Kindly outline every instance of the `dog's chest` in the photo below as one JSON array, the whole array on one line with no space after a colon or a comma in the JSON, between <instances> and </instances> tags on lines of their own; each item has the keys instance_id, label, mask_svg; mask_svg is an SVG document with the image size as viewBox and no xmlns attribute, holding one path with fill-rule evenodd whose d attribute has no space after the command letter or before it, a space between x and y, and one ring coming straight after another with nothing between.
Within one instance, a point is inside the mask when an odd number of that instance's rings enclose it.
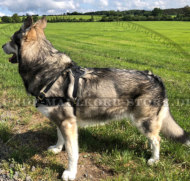
<instances>
[{"instance_id":1,"label":"dog's chest","mask_svg":"<svg viewBox=\"0 0 190 181\"><path fill-rule=\"evenodd\" d=\"M53 107L43 106L41 106L37 108L39 112L41 112L45 117L49 118L50 114L54 109Z\"/></svg>"}]
</instances>

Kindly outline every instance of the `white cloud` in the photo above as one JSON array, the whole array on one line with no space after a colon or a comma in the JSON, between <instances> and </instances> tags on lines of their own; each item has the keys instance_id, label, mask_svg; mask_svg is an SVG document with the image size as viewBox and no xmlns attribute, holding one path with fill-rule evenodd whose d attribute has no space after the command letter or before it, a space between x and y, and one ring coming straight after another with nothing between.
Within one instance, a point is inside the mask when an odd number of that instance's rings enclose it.
<instances>
[{"instance_id":1,"label":"white cloud","mask_svg":"<svg viewBox=\"0 0 190 181\"><path fill-rule=\"evenodd\" d=\"M108 0L100 0L100 4L103 6L108 6L109 3Z\"/></svg>"},{"instance_id":2,"label":"white cloud","mask_svg":"<svg viewBox=\"0 0 190 181\"><path fill-rule=\"evenodd\" d=\"M60 14L69 11L69 12L76 11L80 11L85 12L91 10L91 11L106 10L122 10L137 9L141 9L150 10L156 7L159 7L163 9L166 8L178 8L183 7L186 5L190 5L190 0L135 0L0 0L0 15L8 14L12 13L24 14L28 12L35 14Z\"/></svg>"},{"instance_id":3,"label":"white cloud","mask_svg":"<svg viewBox=\"0 0 190 181\"><path fill-rule=\"evenodd\" d=\"M5 8L6 8L10 11L15 13L26 12L32 11L33 12L38 13L36 12L46 13L50 12L53 10L58 13L59 13L65 10L74 10L76 9L76 5L74 4L78 4L73 0L60 0L62 1L56 0L21 0L17 1L13 0L9 0L3 1L5 0L0 0L0 7Z\"/></svg>"},{"instance_id":4,"label":"white cloud","mask_svg":"<svg viewBox=\"0 0 190 181\"><path fill-rule=\"evenodd\" d=\"M127 4L128 3L123 3L119 1L115 1L114 4L116 9L122 11L128 9Z\"/></svg>"},{"instance_id":5,"label":"white cloud","mask_svg":"<svg viewBox=\"0 0 190 181\"><path fill-rule=\"evenodd\" d=\"M55 10L53 9L51 9L46 12L49 14L54 14L55 12Z\"/></svg>"},{"instance_id":6,"label":"white cloud","mask_svg":"<svg viewBox=\"0 0 190 181\"><path fill-rule=\"evenodd\" d=\"M94 2L94 0L84 0L81 2L85 3L89 3L90 4Z\"/></svg>"},{"instance_id":7,"label":"white cloud","mask_svg":"<svg viewBox=\"0 0 190 181\"><path fill-rule=\"evenodd\" d=\"M123 0L116 0L118 1L114 1L115 7L120 10L139 9L151 10L156 7L164 9L169 8L180 8L185 6L186 5L190 5L190 0L172 0L174 1L168 0L135 0L131 1Z\"/></svg>"},{"instance_id":8,"label":"white cloud","mask_svg":"<svg viewBox=\"0 0 190 181\"><path fill-rule=\"evenodd\" d=\"M165 7L166 9L166 1L160 0L154 3L156 8L157 7L164 9Z\"/></svg>"},{"instance_id":9,"label":"white cloud","mask_svg":"<svg viewBox=\"0 0 190 181\"><path fill-rule=\"evenodd\" d=\"M178 6L183 7L187 5L190 5L190 0L173 0L173 3L171 3L174 7L178 5Z\"/></svg>"},{"instance_id":10,"label":"white cloud","mask_svg":"<svg viewBox=\"0 0 190 181\"><path fill-rule=\"evenodd\" d=\"M35 15L35 12L31 11L27 11L26 13L30 15ZM22 14L24 14L23 12Z\"/></svg>"},{"instance_id":11,"label":"white cloud","mask_svg":"<svg viewBox=\"0 0 190 181\"><path fill-rule=\"evenodd\" d=\"M0 16L5 16L5 14L1 12L0 11Z\"/></svg>"},{"instance_id":12,"label":"white cloud","mask_svg":"<svg viewBox=\"0 0 190 181\"><path fill-rule=\"evenodd\" d=\"M60 0L59 2L53 1L55 2L51 1L51 5L53 8L62 9L75 9L75 5L74 1L70 0L72 1L65 1L61 2Z\"/></svg>"},{"instance_id":13,"label":"white cloud","mask_svg":"<svg viewBox=\"0 0 190 181\"><path fill-rule=\"evenodd\" d=\"M149 4L147 4L149 3L141 0L137 0L133 1L134 3L134 7L136 7L138 9L144 9L146 6L147 8Z\"/></svg>"}]
</instances>

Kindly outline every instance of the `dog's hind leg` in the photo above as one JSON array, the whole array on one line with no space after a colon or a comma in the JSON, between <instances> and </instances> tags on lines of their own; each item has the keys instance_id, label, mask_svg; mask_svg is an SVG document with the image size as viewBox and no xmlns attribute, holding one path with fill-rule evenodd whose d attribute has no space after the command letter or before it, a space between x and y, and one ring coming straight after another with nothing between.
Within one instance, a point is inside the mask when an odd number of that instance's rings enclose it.
<instances>
[{"instance_id":1,"label":"dog's hind leg","mask_svg":"<svg viewBox=\"0 0 190 181\"><path fill-rule=\"evenodd\" d=\"M78 138L77 127L76 118L74 117L70 118L69 118L63 121L60 127L61 132L63 135L65 141L65 145L66 151L68 155L68 169L67 169L63 172L62 179L67 181L68 180L74 180L76 177L77 172L78 154Z\"/></svg>"},{"instance_id":2,"label":"dog's hind leg","mask_svg":"<svg viewBox=\"0 0 190 181\"><path fill-rule=\"evenodd\" d=\"M151 165L159 161L160 151L160 137L159 135L161 127L161 123L159 121L157 116L156 115L153 119L145 117L147 118L140 119L137 121L135 121L135 125L139 130L140 132L146 136L149 140L152 154L150 159L148 160L148 164Z\"/></svg>"},{"instance_id":3,"label":"dog's hind leg","mask_svg":"<svg viewBox=\"0 0 190 181\"><path fill-rule=\"evenodd\" d=\"M148 160L148 164L151 165L152 165L157 162L159 161L160 153L160 142L161 138L160 138L159 134L161 130L162 124L162 118L161 120L158 114L154 114L154 111L152 111L154 115L152 120L151 118L151 121L149 121L149 128L150 129L146 130L146 122L143 122L143 126L145 131L145 135L149 140L152 153L152 155L150 159Z\"/></svg>"},{"instance_id":4,"label":"dog's hind leg","mask_svg":"<svg viewBox=\"0 0 190 181\"><path fill-rule=\"evenodd\" d=\"M48 149L48 151L50 151L55 154L59 154L57 153L61 152L65 142L62 134L59 128L57 126L57 133L58 139L56 145L50 146Z\"/></svg>"}]
</instances>

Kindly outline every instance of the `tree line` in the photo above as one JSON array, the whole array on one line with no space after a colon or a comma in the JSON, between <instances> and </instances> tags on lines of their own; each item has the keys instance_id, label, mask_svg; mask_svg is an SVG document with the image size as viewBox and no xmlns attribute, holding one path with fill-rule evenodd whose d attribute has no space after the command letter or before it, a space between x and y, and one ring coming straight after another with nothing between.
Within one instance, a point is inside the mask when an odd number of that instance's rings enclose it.
<instances>
[{"instance_id":1,"label":"tree line","mask_svg":"<svg viewBox=\"0 0 190 181\"><path fill-rule=\"evenodd\" d=\"M77 12L68 13L60 15L52 15L48 17L48 22L88 22L99 21L103 22L118 21L190 21L190 7L188 6L183 7L185 8L171 9L165 9L155 8L151 11L142 10L138 10L118 11L100 11L83 13ZM18 14L13 14L13 16L9 17L10 16L5 16L1 17L1 22L4 23L21 23L27 17L25 16L18 16ZM77 15L90 15L90 19L85 19L81 17L76 19ZM34 21L38 21L39 17L38 15L33 15L33 16ZM101 18L97 20L95 20L94 16L95 16L100 14ZM75 15L74 17L70 17L67 15Z\"/></svg>"},{"instance_id":2,"label":"tree line","mask_svg":"<svg viewBox=\"0 0 190 181\"><path fill-rule=\"evenodd\" d=\"M77 12L67 13L67 15L89 15L93 16L96 15L100 15L103 17L99 20L102 21L146 21L190 21L190 7L188 6L186 6L182 8L170 9L165 9L155 8L151 11L142 10L138 10L118 11L99 11L93 12L81 13Z\"/></svg>"},{"instance_id":3,"label":"tree line","mask_svg":"<svg viewBox=\"0 0 190 181\"><path fill-rule=\"evenodd\" d=\"M11 17L7 16L2 16L1 18L1 22L4 23L20 23L24 21L27 16L28 15L24 16L25 15L21 16L17 16L19 15L15 13L15 15L14 13ZM33 20L36 21L38 20L38 15L33 15Z\"/></svg>"}]
</instances>

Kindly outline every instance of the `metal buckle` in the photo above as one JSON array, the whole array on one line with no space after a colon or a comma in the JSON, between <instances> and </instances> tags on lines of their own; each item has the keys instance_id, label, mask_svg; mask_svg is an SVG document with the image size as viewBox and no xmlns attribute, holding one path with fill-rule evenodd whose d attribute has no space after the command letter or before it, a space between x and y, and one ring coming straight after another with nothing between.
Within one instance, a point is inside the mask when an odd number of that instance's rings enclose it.
<instances>
[{"instance_id":1,"label":"metal buckle","mask_svg":"<svg viewBox=\"0 0 190 181\"><path fill-rule=\"evenodd\" d=\"M45 97L45 93L43 91L39 93L41 94L38 96L38 98L41 102Z\"/></svg>"},{"instance_id":2,"label":"metal buckle","mask_svg":"<svg viewBox=\"0 0 190 181\"><path fill-rule=\"evenodd\" d=\"M73 104L76 105L77 105L78 101L78 98L74 98L73 100Z\"/></svg>"}]
</instances>

